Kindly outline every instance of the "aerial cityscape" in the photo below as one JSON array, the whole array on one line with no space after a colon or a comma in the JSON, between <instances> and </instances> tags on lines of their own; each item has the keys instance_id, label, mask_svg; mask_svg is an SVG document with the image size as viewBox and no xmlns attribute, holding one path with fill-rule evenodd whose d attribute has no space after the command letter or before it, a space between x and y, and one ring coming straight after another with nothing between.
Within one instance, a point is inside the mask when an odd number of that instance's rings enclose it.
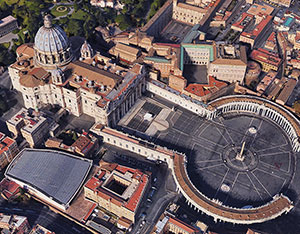
<instances>
[{"instance_id":1,"label":"aerial cityscape","mask_svg":"<svg viewBox=\"0 0 300 234\"><path fill-rule=\"evenodd\" d=\"M300 81L300 1L295 0L40 0L0 0L0 234L75 234L79 233L126 234L300 234Z\"/></svg>"}]
</instances>

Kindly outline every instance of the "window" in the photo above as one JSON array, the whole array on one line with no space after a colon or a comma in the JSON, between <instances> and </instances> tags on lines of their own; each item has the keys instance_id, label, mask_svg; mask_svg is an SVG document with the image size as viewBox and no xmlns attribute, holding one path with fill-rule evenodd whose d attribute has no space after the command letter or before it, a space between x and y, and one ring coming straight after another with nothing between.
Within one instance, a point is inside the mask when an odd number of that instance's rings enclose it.
<instances>
[{"instance_id":1,"label":"window","mask_svg":"<svg viewBox=\"0 0 300 234\"><path fill-rule=\"evenodd\" d=\"M110 141L110 138L107 138L107 141Z\"/></svg>"}]
</instances>

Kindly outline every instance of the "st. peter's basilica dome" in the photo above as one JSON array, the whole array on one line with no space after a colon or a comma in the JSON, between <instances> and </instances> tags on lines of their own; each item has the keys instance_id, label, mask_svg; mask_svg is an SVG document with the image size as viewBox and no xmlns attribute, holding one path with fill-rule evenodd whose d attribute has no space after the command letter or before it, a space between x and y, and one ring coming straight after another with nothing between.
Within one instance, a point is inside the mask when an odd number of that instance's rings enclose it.
<instances>
[{"instance_id":1,"label":"st. peter's basilica dome","mask_svg":"<svg viewBox=\"0 0 300 234\"><path fill-rule=\"evenodd\" d=\"M73 55L70 47L70 43L68 38L66 34L61 27L52 24L52 19L51 15L46 15L44 18L44 25L38 31L35 37L34 49L35 53L35 60L37 64L47 69L54 69L58 66L63 66L72 61Z\"/></svg>"}]
</instances>

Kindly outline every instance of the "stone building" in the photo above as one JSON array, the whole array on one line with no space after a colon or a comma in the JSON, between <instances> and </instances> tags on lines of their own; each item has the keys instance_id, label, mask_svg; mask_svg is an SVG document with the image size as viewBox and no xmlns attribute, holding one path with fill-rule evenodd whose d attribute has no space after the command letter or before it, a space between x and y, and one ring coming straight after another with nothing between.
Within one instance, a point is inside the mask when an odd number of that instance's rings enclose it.
<instances>
[{"instance_id":1,"label":"stone building","mask_svg":"<svg viewBox=\"0 0 300 234\"><path fill-rule=\"evenodd\" d=\"M173 3L173 19L186 23L194 25L200 23L201 19L203 18L207 11L207 9L199 6L203 4L200 4L194 5L186 3L187 2L180 2L176 0L174 0ZM203 1L196 1L200 3Z\"/></svg>"},{"instance_id":2,"label":"stone building","mask_svg":"<svg viewBox=\"0 0 300 234\"><path fill-rule=\"evenodd\" d=\"M11 16L8 16L0 20L0 38L5 35L9 33L18 28L17 19L10 15Z\"/></svg>"},{"instance_id":3,"label":"stone building","mask_svg":"<svg viewBox=\"0 0 300 234\"><path fill-rule=\"evenodd\" d=\"M48 136L49 132L49 124L46 118L42 116L37 112L35 112L32 110L27 110L23 108L18 112L12 118L6 121L7 126L9 130L15 137L20 136L21 136L29 143L30 147L33 147L38 145Z\"/></svg>"},{"instance_id":4,"label":"stone building","mask_svg":"<svg viewBox=\"0 0 300 234\"><path fill-rule=\"evenodd\" d=\"M142 94L145 89L145 69L143 65L137 64L133 64L131 68L121 67L111 62L110 59L97 53L95 54L90 45L86 42L82 45L81 52L81 57L77 61L73 54L70 43L64 31L58 26L52 24L51 16L46 15L44 19L44 25L39 30L35 38L35 43L21 45L17 50L17 61L9 67L9 72L12 82L14 88L22 93L24 102L26 108L41 108L46 105L58 105L64 108L76 116L86 114L94 117L97 122L113 125L122 117Z\"/></svg>"},{"instance_id":5,"label":"stone building","mask_svg":"<svg viewBox=\"0 0 300 234\"><path fill-rule=\"evenodd\" d=\"M8 165L17 154L19 151L16 141L9 137L4 134L5 133L0 132L0 170L1 170Z\"/></svg>"},{"instance_id":6,"label":"stone building","mask_svg":"<svg viewBox=\"0 0 300 234\"><path fill-rule=\"evenodd\" d=\"M221 44L216 47L216 59L209 64L208 75L213 76L220 80L226 81L231 83L239 81L237 82L243 83L244 78L247 66L247 58L245 46L241 46L240 48L230 45L225 45Z\"/></svg>"},{"instance_id":7,"label":"stone building","mask_svg":"<svg viewBox=\"0 0 300 234\"><path fill-rule=\"evenodd\" d=\"M84 186L84 191L85 197L96 202L108 211L113 213L119 217L124 219L124 218L134 223L136 219L136 214L139 208L143 198L150 184L150 177L148 174L144 173L137 169L134 169L122 166L115 163L108 163L101 161L100 164L100 169L97 174L90 179Z\"/></svg>"}]
</instances>

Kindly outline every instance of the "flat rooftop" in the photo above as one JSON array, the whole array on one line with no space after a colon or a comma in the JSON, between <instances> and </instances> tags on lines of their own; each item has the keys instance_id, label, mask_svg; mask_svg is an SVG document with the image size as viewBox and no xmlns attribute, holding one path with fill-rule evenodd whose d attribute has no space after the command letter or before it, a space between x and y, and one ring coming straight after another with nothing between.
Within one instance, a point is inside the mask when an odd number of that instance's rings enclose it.
<instances>
[{"instance_id":1,"label":"flat rooftop","mask_svg":"<svg viewBox=\"0 0 300 234\"><path fill-rule=\"evenodd\" d=\"M25 149L16 156L7 169L5 173L5 176L26 184L29 186L34 188L48 197L52 197L54 201L64 205L69 204L81 187L85 180L92 166L92 161L85 159L66 153L53 150L29 149Z\"/></svg>"},{"instance_id":2,"label":"flat rooftop","mask_svg":"<svg viewBox=\"0 0 300 234\"><path fill-rule=\"evenodd\" d=\"M192 29L192 26L190 25L185 24L172 19L166 26L162 31L160 34L159 42L170 43L177 43L177 44L181 43L184 38L188 32Z\"/></svg>"}]
</instances>

